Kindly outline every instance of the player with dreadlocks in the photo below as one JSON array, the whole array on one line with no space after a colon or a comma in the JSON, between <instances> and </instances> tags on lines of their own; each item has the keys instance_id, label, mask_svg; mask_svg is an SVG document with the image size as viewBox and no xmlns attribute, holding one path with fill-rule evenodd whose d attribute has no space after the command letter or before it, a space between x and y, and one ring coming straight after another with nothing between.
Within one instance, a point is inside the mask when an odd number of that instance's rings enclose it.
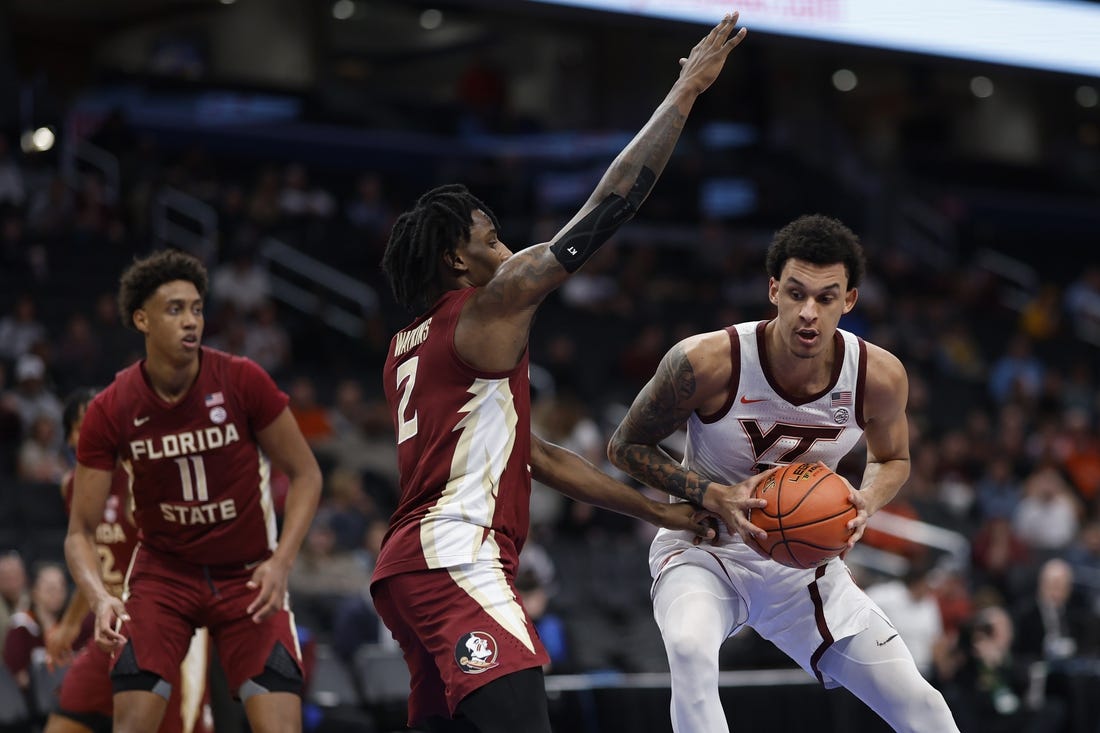
<instances>
[{"instance_id":1,"label":"player with dreadlocks","mask_svg":"<svg viewBox=\"0 0 1100 733\"><path fill-rule=\"evenodd\" d=\"M680 76L648 122L616 158L582 208L552 240L514 254L498 237L498 221L490 209L461 185L442 186L426 193L394 225L382 263L398 302L420 315L393 338L384 369L384 387L396 429L401 495L375 569L371 588L377 610L400 644L412 676L408 723L434 731L458 731L550 733L542 667L549 659L517 596L514 582L518 555L527 535L531 476L575 499L707 537L704 516L691 508L653 501L604 474L577 455L531 435L527 338L537 307L548 294L567 280L641 206L668 160L695 99L717 78L730 51L744 38L735 14L727 16L680 61Z\"/></svg>"}]
</instances>

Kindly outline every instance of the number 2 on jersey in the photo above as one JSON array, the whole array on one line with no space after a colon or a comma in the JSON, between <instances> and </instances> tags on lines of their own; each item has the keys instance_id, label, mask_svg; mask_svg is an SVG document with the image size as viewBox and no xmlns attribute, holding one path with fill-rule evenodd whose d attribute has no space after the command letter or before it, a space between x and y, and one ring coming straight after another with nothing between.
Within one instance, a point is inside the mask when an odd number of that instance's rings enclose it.
<instances>
[{"instance_id":1,"label":"number 2 on jersey","mask_svg":"<svg viewBox=\"0 0 1100 733\"><path fill-rule=\"evenodd\" d=\"M409 359L398 366L396 371L397 383L397 389L401 394L397 413L398 423L398 432L397 443L399 444L416 435L418 429L417 412L413 410L411 417L405 418L411 396L415 383L419 357L415 356Z\"/></svg>"},{"instance_id":2,"label":"number 2 on jersey","mask_svg":"<svg viewBox=\"0 0 1100 733\"><path fill-rule=\"evenodd\" d=\"M97 544L96 549L99 557L101 572L101 576L104 582L109 585L120 585L124 579L122 572L118 569L116 569L113 555L109 549Z\"/></svg>"}]
</instances>

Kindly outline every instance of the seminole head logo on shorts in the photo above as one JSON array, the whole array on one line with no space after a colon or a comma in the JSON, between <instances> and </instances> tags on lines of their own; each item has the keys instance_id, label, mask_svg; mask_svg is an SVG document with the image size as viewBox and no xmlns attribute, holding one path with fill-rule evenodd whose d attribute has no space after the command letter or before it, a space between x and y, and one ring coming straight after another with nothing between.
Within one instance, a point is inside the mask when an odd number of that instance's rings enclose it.
<instances>
[{"instance_id":1,"label":"seminole head logo on shorts","mask_svg":"<svg viewBox=\"0 0 1100 733\"><path fill-rule=\"evenodd\" d=\"M462 671L468 674L478 674L498 666L497 657L497 644L495 640L490 634L480 631L464 634L458 641L455 648L455 659Z\"/></svg>"}]
</instances>

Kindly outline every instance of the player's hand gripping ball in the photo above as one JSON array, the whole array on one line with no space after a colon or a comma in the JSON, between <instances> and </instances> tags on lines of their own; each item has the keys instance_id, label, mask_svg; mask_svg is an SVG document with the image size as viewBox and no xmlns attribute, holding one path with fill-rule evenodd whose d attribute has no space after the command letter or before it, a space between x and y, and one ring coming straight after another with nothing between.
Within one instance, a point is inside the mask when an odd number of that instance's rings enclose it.
<instances>
[{"instance_id":1,"label":"player's hand gripping ball","mask_svg":"<svg viewBox=\"0 0 1100 733\"><path fill-rule=\"evenodd\" d=\"M750 521L767 532L767 539L761 542L749 537L746 542L762 556L793 568L810 568L818 566L839 555L846 547L850 534L846 526L858 513L856 507L849 501L849 485L838 475L820 463L799 463L785 466L757 485L751 497L766 499L767 507L751 510Z\"/></svg>"}]
</instances>

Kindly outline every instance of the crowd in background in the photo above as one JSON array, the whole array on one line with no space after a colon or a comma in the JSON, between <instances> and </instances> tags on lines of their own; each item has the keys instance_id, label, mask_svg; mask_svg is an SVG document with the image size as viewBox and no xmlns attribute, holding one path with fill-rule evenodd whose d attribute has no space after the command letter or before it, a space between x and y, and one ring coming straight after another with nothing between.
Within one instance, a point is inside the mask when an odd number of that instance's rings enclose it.
<instances>
[{"instance_id":1,"label":"crowd in background","mask_svg":"<svg viewBox=\"0 0 1100 733\"><path fill-rule=\"evenodd\" d=\"M173 149L111 117L91 138L120 162L118 190L92 171L65 177L56 158L27 158L0 138L0 492L54 492L74 461L61 436L61 405L69 390L103 385L141 353L140 338L120 325L113 295L122 264L153 246L152 200L167 185L215 208L218 234L201 253L211 269L204 343L254 359L276 378L325 471L324 500L289 582L300 623L348 659L359 645L386 643L366 592L372 564L397 497L395 446L378 376L389 336L411 317L395 308L377 267L393 219L423 186L455 172L449 167L398 175L213 155L199 147ZM910 376L911 477L887 511L949 531L969 548L962 558L907 538L870 530L862 543L904 563L850 562L895 621L925 673L946 693L960 718L986 730L1023 730L1038 709L1051 726L1070 716L1056 682L1060 669L1100 658L1100 266L1050 251L1065 262L1062 281L1046 276L1025 292L970 251L937 266L893 242L863 234L870 270L856 308L840 325L900 356ZM776 203L769 218L742 220L704 215L697 202L698 156L677 157L638 218L545 305L531 338L535 432L614 472L603 455L610 430L672 343L691 333L769 316L762 251L773 228L803 212ZM667 670L649 606L645 548L654 528L579 505L536 484L532 499L532 534L519 584L554 656L551 672ZM18 680L28 657L21 635L41 636L57 618L60 544L25 543L28 527L4 527L0 561L0 639L6 663ZM352 338L283 303L263 249L273 237L368 284L379 300L362 304L362 332ZM487 160L462 179L502 217L502 239L514 249L547 238L567 217L563 204L544 201L529 160ZM729 668L784 666L786 660L757 639L732 639L722 660ZM669 244L660 225L678 225L682 241ZM850 461L841 470L856 484L863 465ZM860 233L869 225L857 214L847 222Z\"/></svg>"}]
</instances>

